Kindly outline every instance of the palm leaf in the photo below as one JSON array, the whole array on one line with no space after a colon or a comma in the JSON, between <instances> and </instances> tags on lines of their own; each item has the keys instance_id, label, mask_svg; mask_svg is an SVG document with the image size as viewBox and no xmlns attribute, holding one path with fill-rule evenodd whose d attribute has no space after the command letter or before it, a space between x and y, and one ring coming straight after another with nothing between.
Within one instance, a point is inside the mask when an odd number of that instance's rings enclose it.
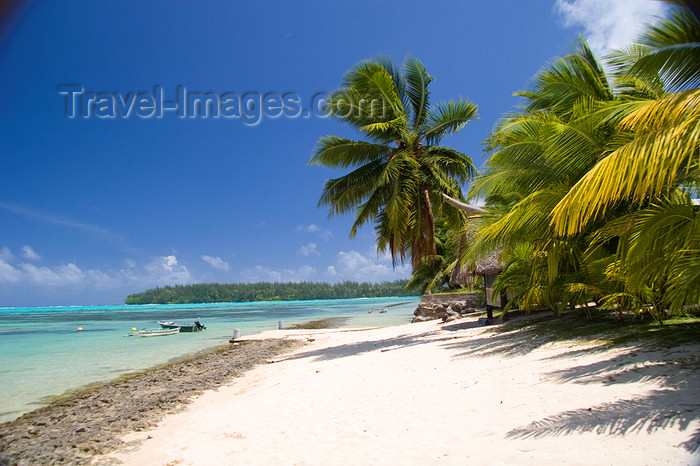
<instances>
[{"instance_id":1,"label":"palm leaf","mask_svg":"<svg viewBox=\"0 0 700 466\"><path fill-rule=\"evenodd\" d=\"M405 87L406 95L410 103L410 107L412 111L412 127L415 132L422 126L426 116L429 105L429 92L428 85L433 79L426 71L424 65L419 61L409 56L407 56L403 64L403 72L405 79Z\"/></svg>"},{"instance_id":2,"label":"palm leaf","mask_svg":"<svg viewBox=\"0 0 700 466\"><path fill-rule=\"evenodd\" d=\"M467 100L459 100L457 101L450 101L446 103L438 105L430 110L427 120L428 128L424 134L425 139L431 144L438 144L440 140L444 135L456 133L464 127L469 121L477 118L477 106Z\"/></svg>"},{"instance_id":3,"label":"palm leaf","mask_svg":"<svg viewBox=\"0 0 700 466\"><path fill-rule=\"evenodd\" d=\"M334 136L329 136L320 139L313 151L313 155L309 162L311 164L335 168L345 168L381 159L386 156L392 149L391 147L364 141L354 141L346 138L342 138Z\"/></svg>"}]
</instances>

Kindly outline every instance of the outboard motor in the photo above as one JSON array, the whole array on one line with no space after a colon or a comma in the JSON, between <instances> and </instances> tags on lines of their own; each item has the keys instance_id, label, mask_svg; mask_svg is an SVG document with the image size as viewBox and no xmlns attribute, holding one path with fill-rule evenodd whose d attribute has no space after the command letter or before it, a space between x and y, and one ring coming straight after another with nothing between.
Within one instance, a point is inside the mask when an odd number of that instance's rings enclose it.
<instances>
[{"instance_id":1,"label":"outboard motor","mask_svg":"<svg viewBox=\"0 0 700 466\"><path fill-rule=\"evenodd\" d=\"M197 320L196 322L195 320L195 324L197 328L198 329L203 330L207 328L204 326Z\"/></svg>"}]
</instances>

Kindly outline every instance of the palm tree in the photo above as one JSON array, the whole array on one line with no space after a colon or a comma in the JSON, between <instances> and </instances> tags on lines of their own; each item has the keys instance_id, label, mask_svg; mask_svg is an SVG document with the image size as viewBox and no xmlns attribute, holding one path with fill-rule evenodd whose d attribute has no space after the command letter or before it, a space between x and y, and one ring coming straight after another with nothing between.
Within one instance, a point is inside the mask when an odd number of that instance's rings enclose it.
<instances>
[{"instance_id":1,"label":"palm tree","mask_svg":"<svg viewBox=\"0 0 700 466\"><path fill-rule=\"evenodd\" d=\"M473 221L478 224L477 238L470 251L471 257L490 249L500 249L506 268L495 289L508 286L524 309L545 305L557 312L566 302L584 304L592 300L622 316L624 311L648 312L661 323L667 310L678 311L700 299L700 213L692 199L700 190L700 54L700 24L688 10L680 9L649 29L639 42L609 57L613 72L607 76L583 40L572 55L552 62L536 76L532 88L519 94L527 98L522 110L503 119L487 141L494 152L487 163L487 173L475 182L471 192L487 199L487 213Z\"/></svg>"},{"instance_id":2,"label":"palm tree","mask_svg":"<svg viewBox=\"0 0 700 466\"><path fill-rule=\"evenodd\" d=\"M476 105L462 99L432 106L429 100L429 85L433 79L420 61L407 56L400 70L387 58L377 58L359 63L343 76L342 88L332 94L327 105L331 116L359 130L365 140L354 140L333 136L320 138L309 163L339 169L353 168L342 177L326 180L319 204L330 207L329 216L355 211L355 220L349 236L354 237L359 227L370 222L374 223L379 253L389 250L394 265L403 261L409 252L414 270L421 266L423 258L436 255L435 238L435 214L444 214L448 220L457 218L454 210L443 209L443 193L458 199L464 199L460 185L472 179L476 171L470 158L455 149L439 145L445 135L456 133L478 114Z\"/></svg>"},{"instance_id":3,"label":"palm tree","mask_svg":"<svg viewBox=\"0 0 700 466\"><path fill-rule=\"evenodd\" d=\"M602 301L614 293L634 294L624 288L624 275L611 269L607 275L604 268L616 261L616 238L592 246L591 237L600 227L635 208L626 204L618 205L577 231L561 233L551 225L552 211L571 193L571 189L611 152L629 140L629 134L617 132L620 120L647 102L664 94L655 81L643 78L628 79L619 87L614 87L604 70L582 38L571 54L551 62L536 76L529 90L518 93L526 99L522 110L503 118L487 142L494 152L488 161L486 173L473 184L472 194L487 199L487 213L476 219L478 233L468 255L477 259L492 250L500 250L505 270L495 286L496 291L507 287L523 309L545 306L558 314L568 305ZM615 299L615 310L634 301Z\"/></svg>"},{"instance_id":4,"label":"palm tree","mask_svg":"<svg viewBox=\"0 0 700 466\"><path fill-rule=\"evenodd\" d=\"M657 320L663 320L663 310L680 311L684 305L697 303L700 299L700 215L692 200L700 194L700 61L700 21L687 8L678 8L669 17L651 26L638 42L614 55L611 60L621 82L645 81L656 91L645 99L634 98L602 110L600 121L605 121L605 114L619 116L615 129L620 144L612 147L572 188L553 210L552 224L559 235L574 235L584 231L612 211L626 205L633 211L598 231L599 238L613 238L617 242L616 261L610 268L611 273L626 275L625 293L641 297L651 304L650 311Z\"/></svg>"},{"instance_id":5,"label":"palm tree","mask_svg":"<svg viewBox=\"0 0 700 466\"><path fill-rule=\"evenodd\" d=\"M625 142L600 160L571 190L555 209L553 224L560 234L574 234L582 230L588 222L604 214L608 208L626 200L640 206L668 192L669 188L685 185L697 191L700 180L700 73L700 22L688 9L680 9L650 29L636 46L629 47L613 59L622 78L645 78L651 82L658 81L667 89L676 90L675 93L662 95L655 99L624 102L611 110L613 114L625 114L617 127L618 132L628 136Z\"/></svg>"}]
</instances>

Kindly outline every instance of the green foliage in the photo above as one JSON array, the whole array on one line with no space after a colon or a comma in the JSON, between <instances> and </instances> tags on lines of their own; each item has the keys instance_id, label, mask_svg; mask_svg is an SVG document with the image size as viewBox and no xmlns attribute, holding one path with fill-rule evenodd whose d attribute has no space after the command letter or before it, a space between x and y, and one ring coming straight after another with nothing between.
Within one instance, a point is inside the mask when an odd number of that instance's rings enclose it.
<instances>
[{"instance_id":1,"label":"green foliage","mask_svg":"<svg viewBox=\"0 0 700 466\"><path fill-rule=\"evenodd\" d=\"M376 284L365 282L361 283L349 281L335 284L316 282L286 283L269 283L271 282L220 284L216 283L181 285L160 287L129 295L126 299L126 304L175 304L198 303L274 301L285 301L323 299L344 299L368 297L411 296L416 294L406 289L408 280L399 280Z\"/></svg>"},{"instance_id":2,"label":"green foliage","mask_svg":"<svg viewBox=\"0 0 700 466\"><path fill-rule=\"evenodd\" d=\"M332 117L358 130L366 140L355 141L334 136L323 137L318 142L308 163L336 169L351 169L344 176L326 181L319 202L319 206L328 206L330 216L355 212L355 221L349 234L352 238L364 224L374 224L379 252L389 250L393 263L402 262L409 253L413 269L418 269L426 258L433 258L436 254L434 216L443 213L443 192L457 199L463 199L460 183L467 183L477 173L471 159L457 150L439 145L443 136L456 133L477 116L477 107L466 99L434 105L430 103L429 85L433 79L420 61L408 56L399 70L388 58L380 57L357 64L343 76L342 88L332 94L328 107ZM454 221L457 217L453 211L446 211L443 218Z\"/></svg>"},{"instance_id":3,"label":"green foliage","mask_svg":"<svg viewBox=\"0 0 700 466\"><path fill-rule=\"evenodd\" d=\"M670 315L681 314L700 301L700 207L692 201L700 194L700 46L700 23L687 9L679 8L650 28L637 42L609 57L612 73L607 74L582 38L570 56L554 60L536 75L530 88L517 94L525 98L522 109L502 119L486 142L491 153L485 174L475 182L470 195L486 199L486 213L468 221L475 234L473 243L461 258L475 262L496 250L505 268L495 285L496 292L508 291L514 298L509 305L528 311L547 308L559 316L565 308L580 305L590 319L600 310L613 312L620 320L627 314L650 316L660 324Z\"/></svg>"}]
</instances>

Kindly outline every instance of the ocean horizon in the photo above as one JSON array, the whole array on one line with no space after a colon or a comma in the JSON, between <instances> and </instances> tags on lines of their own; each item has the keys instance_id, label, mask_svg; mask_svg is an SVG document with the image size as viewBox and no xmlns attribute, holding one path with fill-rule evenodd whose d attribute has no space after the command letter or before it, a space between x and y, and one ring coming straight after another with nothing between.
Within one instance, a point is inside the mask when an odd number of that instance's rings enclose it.
<instances>
[{"instance_id":1,"label":"ocean horizon","mask_svg":"<svg viewBox=\"0 0 700 466\"><path fill-rule=\"evenodd\" d=\"M410 322L420 297L397 297L393 298L364 298L333 300L284 301L233 303L175 304L15 307L0 308L0 355L5 363L0 370L3 386L0 402L0 422L9 421L27 412L47 404L64 393L133 373L227 343L237 328L243 336L278 328L279 321L285 327L313 320L335 317L343 318L343 327L387 326ZM147 338L136 337L131 329L158 328L157 320L192 322L199 319L208 329L202 332ZM387 313L378 313L382 309L388 309Z\"/></svg>"}]
</instances>

